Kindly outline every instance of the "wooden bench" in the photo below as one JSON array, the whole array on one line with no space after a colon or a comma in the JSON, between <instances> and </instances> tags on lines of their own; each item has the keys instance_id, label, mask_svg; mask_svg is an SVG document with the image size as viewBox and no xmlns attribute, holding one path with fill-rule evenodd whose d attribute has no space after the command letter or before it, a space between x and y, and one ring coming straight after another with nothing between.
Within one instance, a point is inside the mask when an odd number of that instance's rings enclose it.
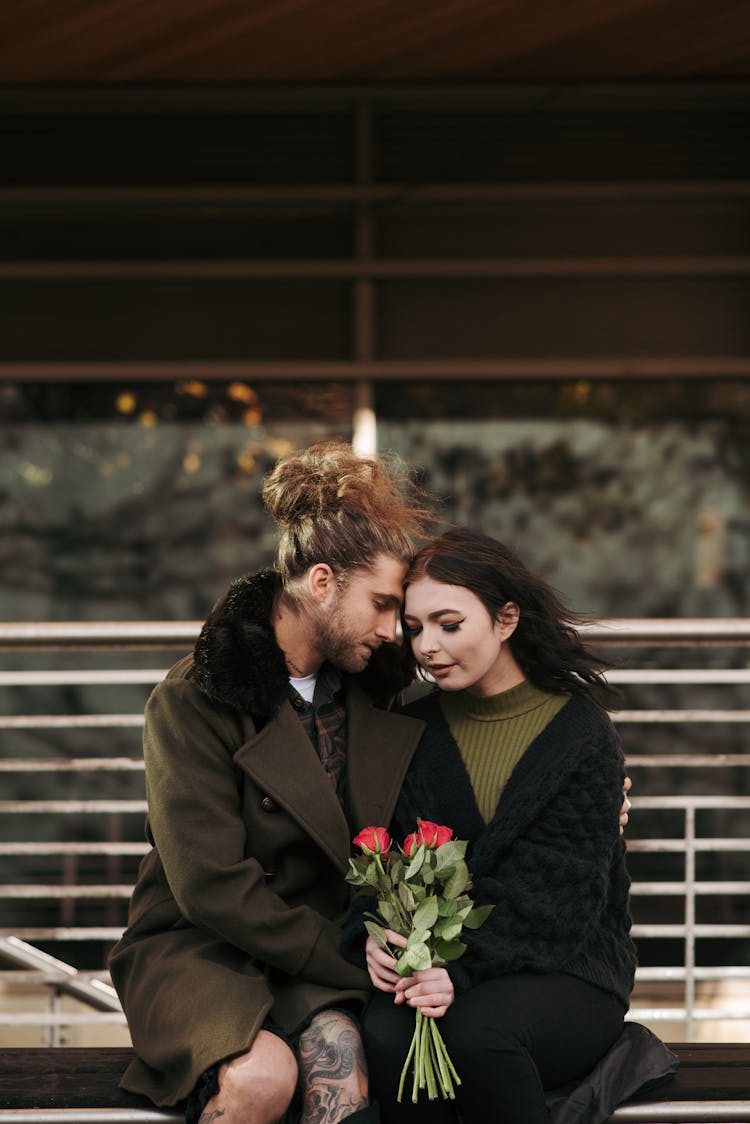
<instances>
[{"instance_id":1,"label":"wooden bench","mask_svg":"<svg viewBox=\"0 0 750 1124\"><path fill-rule=\"evenodd\" d=\"M132 1056L132 1050L123 1048L0 1049L0 1124L167 1124L183 1118L179 1109L158 1109L145 1100L118 1089L119 1078ZM697 1122L724 1122L740 1124L750 1123L750 1044L714 1045L707 1044L677 1045L671 1047L678 1055L681 1063L677 1074L641 1100L636 1098L617 1109L609 1124L637 1124Z\"/></svg>"}]
</instances>

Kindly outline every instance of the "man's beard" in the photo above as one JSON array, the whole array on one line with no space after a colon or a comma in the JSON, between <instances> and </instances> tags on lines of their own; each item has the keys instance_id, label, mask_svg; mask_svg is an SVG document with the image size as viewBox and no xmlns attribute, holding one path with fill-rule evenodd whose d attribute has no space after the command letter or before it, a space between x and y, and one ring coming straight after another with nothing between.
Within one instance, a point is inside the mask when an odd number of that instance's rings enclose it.
<instances>
[{"instance_id":1,"label":"man's beard","mask_svg":"<svg viewBox=\"0 0 750 1124\"><path fill-rule=\"evenodd\" d=\"M348 673L358 673L364 670L368 663L371 652L355 634L347 631L344 624L343 615L338 607L334 607L330 612L320 612L316 624L316 642L325 659L338 669Z\"/></svg>"}]
</instances>

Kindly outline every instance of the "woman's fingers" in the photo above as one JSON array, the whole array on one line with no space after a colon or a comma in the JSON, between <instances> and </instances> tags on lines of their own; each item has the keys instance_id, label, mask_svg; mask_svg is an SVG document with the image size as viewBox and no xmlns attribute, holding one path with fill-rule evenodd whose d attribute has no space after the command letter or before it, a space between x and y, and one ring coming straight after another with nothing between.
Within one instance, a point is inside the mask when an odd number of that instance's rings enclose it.
<instances>
[{"instance_id":1,"label":"woman's fingers","mask_svg":"<svg viewBox=\"0 0 750 1124\"><path fill-rule=\"evenodd\" d=\"M454 986L445 968L435 968L415 973L412 977L401 979L397 982L395 1000L398 1004L405 1002L414 1007L419 1007L424 1015L431 1017L441 1017L452 1003L455 997Z\"/></svg>"},{"instance_id":2,"label":"woman's fingers","mask_svg":"<svg viewBox=\"0 0 750 1124\"><path fill-rule=\"evenodd\" d=\"M400 978L395 969L395 960L387 951L381 948L369 936L366 943L366 961L369 974L374 987L379 990L393 992L396 984Z\"/></svg>"}]
</instances>

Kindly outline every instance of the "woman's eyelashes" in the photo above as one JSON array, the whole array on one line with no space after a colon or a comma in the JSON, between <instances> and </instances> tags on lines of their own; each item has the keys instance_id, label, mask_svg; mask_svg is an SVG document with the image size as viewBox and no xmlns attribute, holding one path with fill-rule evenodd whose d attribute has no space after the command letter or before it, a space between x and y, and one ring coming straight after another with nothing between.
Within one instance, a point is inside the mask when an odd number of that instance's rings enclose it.
<instances>
[{"instance_id":1,"label":"woman's eyelashes","mask_svg":"<svg viewBox=\"0 0 750 1124\"><path fill-rule=\"evenodd\" d=\"M411 638L415 637L420 634L423 626L416 624L411 625L403 623L403 631L405 636ZM458 621L440 624L442 632L453 633L458 631L464 619Z\"/></svg>"}]
</instances>

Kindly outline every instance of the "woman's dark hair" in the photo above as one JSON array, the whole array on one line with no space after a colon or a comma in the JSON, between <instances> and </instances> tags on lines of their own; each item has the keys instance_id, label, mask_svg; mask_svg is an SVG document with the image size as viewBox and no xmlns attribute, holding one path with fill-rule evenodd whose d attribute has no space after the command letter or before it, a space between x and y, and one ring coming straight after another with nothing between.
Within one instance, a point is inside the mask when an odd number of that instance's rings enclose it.
<instances>
[{"instance_id":1,"label":"woman's dark hair","mask_svg":"<svg viewBox=\"0 0 750 1124\"><path fill-rule=\"evenodd\" d=\"M518 625L507 643L527 679L539 688L554 693L589 694L602 703L619 698L619 692L607 684L602 673L607 663L584 646L575 628L586 620L565 607L554 590L538 575L529 570L517 554L501 542L483 534L459 527L448 531L421 550L411 563L406 582L407 586L425 576L439 582L466 588L477 596L494 621L500 617L503 607L509 602L517 603L519 610Z\"/></svg>"}]
</instances>

